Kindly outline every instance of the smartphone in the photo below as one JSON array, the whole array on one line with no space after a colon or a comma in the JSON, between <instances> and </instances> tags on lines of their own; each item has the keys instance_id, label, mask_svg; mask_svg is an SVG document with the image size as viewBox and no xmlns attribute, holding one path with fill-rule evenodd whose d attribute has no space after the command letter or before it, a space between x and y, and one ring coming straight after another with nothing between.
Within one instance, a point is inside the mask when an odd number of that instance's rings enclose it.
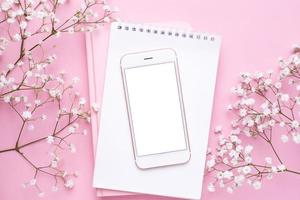
<instances>
[{"instance_id":1,"label":"smartphone","mask_svg":"<svg viewBox=\"0 0 300 200\"><path fill-rule=\"evenodd\" d=\"M176 52L172 49L161 49L128 54L124 55L121 59L121 69L129 123L136 166L141 169L146 169L187 163L190 159L191 155L185 113L181 84Z\"/></svg>"}]
</instances>

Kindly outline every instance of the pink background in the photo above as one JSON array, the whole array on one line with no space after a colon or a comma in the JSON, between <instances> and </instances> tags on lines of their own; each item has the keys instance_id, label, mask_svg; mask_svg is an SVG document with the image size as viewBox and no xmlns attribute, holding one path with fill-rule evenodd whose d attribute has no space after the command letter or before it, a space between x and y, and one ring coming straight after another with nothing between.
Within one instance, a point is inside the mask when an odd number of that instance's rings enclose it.
<instances>
[{"instance_id":1,"label":"pink background","mask_svg":"<svg viewBox=\"0 0 300 200\"><path fill-rule=\"evenodd\" d=\"M300 16L300 1L296 0L283 1L269 0L249 0L245 1L233 0L222 1L214 0L201 1L193 0L186 1L160 0L143 1L139 0L111 0L111 4L116 6L120 9L119 16L123 21L148 22L185 21L197 30L215 33L222 35L222 44L212 122L212 127L219 124L226 126L229 122L229 117L225 110L226 105L231 102L230 88L237 82L239 72L244 71L252 72L259 70L277 69L277 57L288 55L292 44L299 42L300 30L299 22ZM73 139L77 146L77 154L66 153L65 157L71 170L76 169L80 172L80 176L76 179L76 185L74 190L54 193L45 189L46 194L45 199L68 200L66 199L79 200L83 199L94 200L96 192L92 187L93 163L93 152L91 134L86 137L77 137ZM221 191L209 194L204 187L202 200L219 199L237 200L242 199L271 199L275 200L288 199L299 199L299 191L300 177L293 175L276 175L272 181L264 181L262 190L256 191L246 185L231 195ZM35 191L21 188L21 183L31 178L33 171L19 156L12 153L0 154L0 199L39 199ZM88 90L87 71L84 33L71 36L67 35L48 45L59 44L54 50L58 56L56 69L64 68L71 75L81 76L81 83L78 88L82 95L88 97ZM0 149L10 146L16 137L12 123L4 123L16 117L11 115L0 105L1 112L8 113L0 115L1 133ZM288 166L299 171L300 167L299 147L292 144L287 147L286 145L279 146L282 157ZM108 200L127 199L143 200L158 199L169 199L165 198L138 195L134 197L118 197L104 198ZM264 155L266 147L257 143L255 152ZM213 132L210 138L210 145L215 143ZM69 2L69 8L76 6L77 2ZM48 179L40 178L47 185ZM205 178L204 186L206 186L209 178ZM103 64L106 56L98 55L103 57ZM63 13L68 13L68 7Z\"/></svg>"}]
</instances>

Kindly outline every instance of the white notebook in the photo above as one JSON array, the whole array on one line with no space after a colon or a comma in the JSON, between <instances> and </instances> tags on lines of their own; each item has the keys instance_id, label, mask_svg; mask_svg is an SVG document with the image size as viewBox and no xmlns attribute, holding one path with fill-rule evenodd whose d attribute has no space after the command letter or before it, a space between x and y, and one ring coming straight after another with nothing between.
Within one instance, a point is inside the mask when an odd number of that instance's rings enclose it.
<instances>
[{"instance_id":1,"label":"white notebook","mask_svg":"<svg viewBox=\"0 0 300 200\"><path fill-rule=\"evenodd\" d=\"M93 184L97 188L108 189L148 194L191 199L200 199L201 195L203 177L212 108L220 45L221 41L219 36L212 35L203 33L182 31L178 30L118 22L114 22L111 26L110 39L101 114L100 125ZM191 157L189 162L185 164L146 170L139 169L135 164L125 99L120 68L120 59L125 54L158 49L169 48L176 50L177 56L177 60L181 79L182 93L185 104L185 111L191 151Z\"/></svg>"}]
</instances>

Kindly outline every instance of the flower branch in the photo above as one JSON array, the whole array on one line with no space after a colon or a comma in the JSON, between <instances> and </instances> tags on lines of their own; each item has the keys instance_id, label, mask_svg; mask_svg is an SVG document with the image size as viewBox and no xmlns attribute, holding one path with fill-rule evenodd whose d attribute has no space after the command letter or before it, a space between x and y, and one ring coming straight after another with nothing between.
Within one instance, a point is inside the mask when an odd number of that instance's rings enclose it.
<instances>
[{"instance_id":1,"label":"flower branch","mask_svg":"<svg viewBox=\"0 0 300 200\"><path fill-rule=\"evenodd\" d=\"M85 0L81 8L77 10L65 20L61 22L58 16L59 11L67 5L64 0L17 1L6 0L0 3L0 27L8 33L0 36L0 56L6 53L7 49L11 43L18 43L18 54L15 59L1 60L0 66L2 70L0 73L0 103L9 107L18 117L20 125L16 138L14 146L0 150L0 155L9 152L14 152L23 158L26 163L32 167L34 171L33 178L22 185L26 187L32 186L36 188L41 198L44 194L39 184L37 179L40 174L42 174L52 177L54 181L53 190L57 191L59 183L62 183L66 188L70 189L74 187L74 181L71 179L79 175L76 173L69 173L62 167L60 154L62 150L68 150L73 153L77 152L75 144L69 142L69 138L75 135L86 135L88 131L80 129L80 124L84 122L89 123L92 110L86 105L86 101L74 88L75 84L80 80L76 77L72 79L71 83L67 83L66 77L64 71L58 74L49 74L48 67L54 64L57 55L50 55L46 57L43 46L46 41L52 38L58 38L62 33L89 32L97 30L103 25L115 20L112 16L116 10L111 8L106 2L100 2L93 0ZM34 138L24 143L22 137L28 137L27 133L35 130L35 124L39 124L54 116L47 113L46 105L56 112L53 127L48 135L40 134L39 138ZM43 142L47 143L51 146L50 157L50 162L46 164L39 164L39 161L34 162L31 155L25 152L25 148L34 147L35 144ZM39 47L44 51L41 57L35 56L34 51ZM103 12L101 16L92 10L102 8Z\"/></svg>"},{"instance_id":2,"label":"flower branch","mask_svg":"<svg viewBox=\"0 0 300 200\"><path fill-rule=\"evenodd\" d=\"M215 191L217 185L231 193L246 182L251 185L256 189L260 189L264 179L272 179L275 174L286 173L291 173L296 175L300 175L300 169L297 170L288 168L288 163L281 158L279 148L275 146L273 141L274 137L279 138L283 143L287 143L291 138L296 144L300 144L299 120L295 113L299 112L300 98L300 84L299 80L300 56L300 48L296 46L293 53L289 58L279 60L280 69L278 77L271 71L264 73L258 72L253 74L247 73L242 73L240 83L232 89L238 100L233 104L228 106L228 110L237 117L232 121L230 133L228 137L223 136L221 126L217 127L215 132L219 134L219 141L215 151L209 151L208 155L207 168L208 173L214 175L214 181L208 184L208 191ZM273 155L269 155L260 163L253 159L252 153L253 149L253 145L242 145L242 140L246 140L247 136L250 139L261 140L269 147ZM278 135L279 131L285 134ZM274 157L275 161L271 158Z\"/></svg>"}]
</instances>

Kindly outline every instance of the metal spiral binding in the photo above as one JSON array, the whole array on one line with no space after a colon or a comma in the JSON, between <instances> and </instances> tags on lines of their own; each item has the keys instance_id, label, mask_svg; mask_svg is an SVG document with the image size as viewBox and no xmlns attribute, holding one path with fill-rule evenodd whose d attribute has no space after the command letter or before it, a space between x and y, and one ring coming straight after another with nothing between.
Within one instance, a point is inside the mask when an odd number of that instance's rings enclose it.
<instances>
[{"instance_id":1,"label":"metal spiral binding","mask_svg":"<svg viewBox=\"0 0 300 200\"><path fill-rule=\"evenodd\" d=\"M145 33L149 33L160 35L172 36L177 37L185 38L189 39L193 39L209 41L214 41L215 39L215 37L211 35L200 33L184 33L186 32L181 33L177 31L173 31L157 28L151 26L147 27L140 27L143 25L131 24L133 25L123 24L118 24L117 27L117 29L121 30Z\"/></svg>"}]
</instances>

